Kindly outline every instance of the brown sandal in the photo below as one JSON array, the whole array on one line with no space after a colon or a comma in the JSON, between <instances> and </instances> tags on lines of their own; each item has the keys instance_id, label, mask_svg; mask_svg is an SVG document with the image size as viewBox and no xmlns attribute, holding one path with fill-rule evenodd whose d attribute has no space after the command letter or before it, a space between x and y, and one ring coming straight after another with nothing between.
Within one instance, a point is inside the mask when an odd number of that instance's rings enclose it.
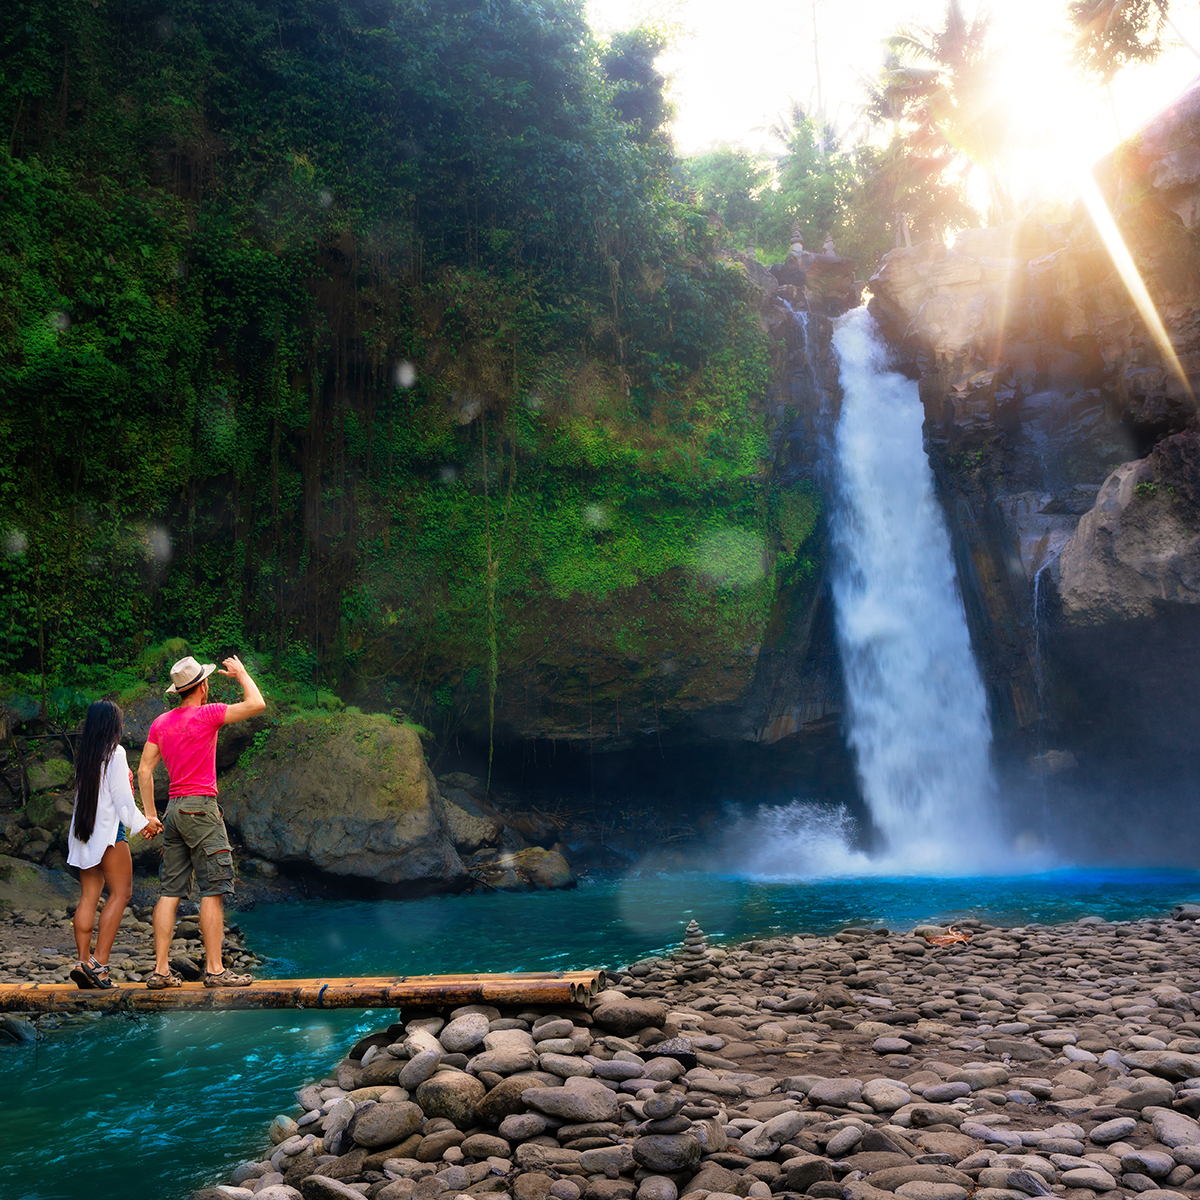
<instances>
[{"instance_id":1,"label":"brown sandal","mask_svg":"<svg viewBox=\"0 0 1200 1200\"><path fill-rule=\"evenodd\" d=\"M250 985L253 981L253 976L249 974L238 974L226 967L224 970L218 973L206 972L203 980L205 988L232 987L244 987Z\"/></svg>"},{"instance_id":2,"label":"brown sandal","mask_svg":"<svg viewBox=\"0 0 1200 1200\"><path fill-rule=\"evenodd\" d=\"M150 990L162 990L182 987L183 981L181 976L169 971L168 974L164 975L154 972L146 978L146 987Z\"/></svg>"}]
</instances>

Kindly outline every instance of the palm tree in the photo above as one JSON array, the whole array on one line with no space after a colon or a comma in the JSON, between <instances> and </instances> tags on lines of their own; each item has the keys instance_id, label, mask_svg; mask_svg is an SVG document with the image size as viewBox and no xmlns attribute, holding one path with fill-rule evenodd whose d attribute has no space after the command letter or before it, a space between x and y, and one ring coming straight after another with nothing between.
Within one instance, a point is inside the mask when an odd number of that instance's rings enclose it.
<instances>
[{"instance_id":1,"label":"palm tree","mask_svg":"<svg viewBox=\"0 0 1200 1200\"><path fill-rule=\"evenodd\" d=\"M889 49L878 77L862 80L866 96L863 113L872 125L889 129L890 137L886 149L869 151L871 160L865 172L871 207L888 214L900 242L900 231L910 229L920 240L931 236L943 240L950 229L963 227L978 221L979 215L967 199L960 174L955 172L962 156L944 136L929 127L926 110L930 91L937 84L934 73L905 64L895 50Z\"/></svg>"},{"instance_id":2,"label":"palm tree","mask_svg":"<svg viewBox=\"0 0 1200 1200\"><path fill-rule=\"evenodd\" d=\"M1165 37L1168 26L1179 42L1197 55L1196 50L1182 36L1169 15L1168 0L1070 0L1067 6L1068 15L1077 35L1073 49L1074 64L1083 77L1098 83L1105 89L1118 138L1122 135L1112 88L1113 79L1126 66L1138 64L1154 64L1168 46Z\"/></svg>"},{"instance_id":3,"label":"palm tree","mask_svg":"<svg viewBox=\"0 0 1200 1200\"><path fill-rule=\"evenodd\" d=\"M1165 49L1164 36L1169 19L1167 0L1072 0L1067 6L1069 18L1077 33L1074 54L1075 63L1084 75L1092 78L1107 88L1120 70L1129 64L1153 64Z\"/></svg>"},{"instance_id":4,"label":"palm tree","mask_svg":"<svg viewBox=\"0 0 1200 1200\"><path fill-rule=\"evenodd\" d=\"M989 21L985 15L967 22L958 0L949 0L943 27L937 30L903 27L885 41L890 56L879 101L892 112L899 103L905 140L913 151L934 161L946 160L980 167L988 180L993 224L1009 219L1012 207L1005 179L1004 161L1009 135L1006 99L996 88L995 52L988 45Z\"/></svg>"}]
</instances>

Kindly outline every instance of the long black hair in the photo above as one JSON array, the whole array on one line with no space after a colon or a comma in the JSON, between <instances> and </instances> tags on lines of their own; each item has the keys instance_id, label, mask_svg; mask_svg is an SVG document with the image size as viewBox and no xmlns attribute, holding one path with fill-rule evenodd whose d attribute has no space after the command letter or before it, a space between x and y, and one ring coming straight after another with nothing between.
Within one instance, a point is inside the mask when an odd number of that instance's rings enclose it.
<instances>
[{"instance_id":1,"label":"long black hair","mask_svg":"<svg viewBox=\"0 0 1200 1200\"><path fill-rule=\"evenodd\" d=\"M88 841L94 832L100 782L103 771L120 740L123 729L122 711L113 701L101 700L89 704L75 758L75 790L74 831L76 838L83 842Z\"/></svg>"}]
</instances>

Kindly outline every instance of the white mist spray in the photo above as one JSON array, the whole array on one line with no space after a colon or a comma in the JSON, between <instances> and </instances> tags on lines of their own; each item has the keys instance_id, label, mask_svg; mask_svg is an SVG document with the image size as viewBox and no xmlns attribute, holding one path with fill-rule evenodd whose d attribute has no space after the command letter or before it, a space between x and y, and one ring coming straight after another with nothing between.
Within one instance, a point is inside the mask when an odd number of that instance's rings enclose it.
<instances>
[{"instance_id":1,"label":"white mist spray","mask_svg":"<svg viewBox=\"0 0 1200 1200\"><path fill-rule=\"evenodd\" d=\"M916 384L886 369L886 350L865 307L841 318L833 336L844 399L835 439L838 479L833 525L834 551L833 589L848 701L848 738L856 758L864 798L887 843L880 866L901 871L967 870L982 866L996 851L991 819L995 786L990 764L990 730L985 693L972 652L947 531L922 443L923 413Z\"/></svg>"}]
</instances>

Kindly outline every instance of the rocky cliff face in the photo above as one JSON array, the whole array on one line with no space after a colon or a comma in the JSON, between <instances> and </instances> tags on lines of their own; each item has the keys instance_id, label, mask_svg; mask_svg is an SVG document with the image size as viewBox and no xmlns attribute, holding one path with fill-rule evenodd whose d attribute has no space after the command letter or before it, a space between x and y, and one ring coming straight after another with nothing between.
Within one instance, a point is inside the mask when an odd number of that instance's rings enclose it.
<instances>
[{"instance_id":1,"label":"rocky cliff face","mask_svg":"<svg viewBox=\"0 0 1200 1200\"><path fill-rule=\"evenodd\" d=\"M920 376L929 447L953 533L969 619L988 683L997 733L1043 777L1049 763L1085 786L1147 776L1195 770L1182 733L1198 714L1191 665L1200 647L1200 531L1194 497L1200 484L1194 392L1200 383L1200 154L1200 90L1192 90L1097 166L1094 176L1174 348L1169 355L1142 318L1094 220L1081 202L1059 223L1037 214L1002 228L967 232L949 248L931 244L890 252L871 283L873 312Z\"/></svg>"},{"instance_id":2,"label":"rocky cliff face","mask_svg":"<svg viewBox=\"0 0 1200 1200\"><path fill-rule=\"evenodd\" d=\"M610 594L605 603L582 607L574 596L530 617L519 668L508 671L497 701L497 729L508 742L564 742L607 754L635 750L646 742L742 741L767 744L811 733L824 740L841 713L842 701L827 582L826 544L820 473L823 440L833 419L827 404L836 375L829 342L832 318L858 302L850 259L803 253L767 270L751 254L730 256L756 294L761 322L774 344L774 382L757 411L771 451L766 504L767 546L751 552L762 556L780 550L766 604L731 606L720 596L722 563L748 549L730 544L699 548L715 564L705 579L681 569ZM479 738L483 718L475 711L467 726Z\"/></svg>"},{"instance_id":3,"label":"rocky cliff face","mask_svg":"<svg viewBox=\"0 0 1200 1200\"><path fill-rule=\"evenodd\" d=\"M873 310L893 335L929 354L928 393L933 404L952 405L957 421L992 414L1014 416L1013 394L1025 397L1057 367L1068 372L1076 387L1102 387L1117 416L1148 444L1183 428L1195 414L1195 394L1200 382L1200 317L1195 310L1200 271L1194 236L1200 222L1200 85L1100 162L1092 174L1165 328L1177 361L1172 362L1141 317L1100 230L1082 201L1077 201L1067 221L1053 222L1036 214L1003 227L962 232L950 249L934 243L890 252L872 282ZM1030 365L1035 378L1022 378Z\"/></svg>"},{"instance_id":4,"label":"rocky cliff face","mask_svg":"<svg viewBox=\"0 0 1200 1200\"><path fill-rule=\"evenodd\" d=\"M776 344L775 383L767 397L765 418L773 452L773 473L781 488L810 487L819 496L827 491L830 441L837 414L837 364L831 346L832 320L860 302L862 284L855 281L853 261L837 256L800 252L766 270L747 256L742 262L748 279L760 292L760 319ZM840 722L844 700L829 587L826 528L823 520L808 548L811 569L782 580L749 687L739 700L739 725L753 740L770 743L799 734L827 739Z\"/></svg>"}]
</instances>

